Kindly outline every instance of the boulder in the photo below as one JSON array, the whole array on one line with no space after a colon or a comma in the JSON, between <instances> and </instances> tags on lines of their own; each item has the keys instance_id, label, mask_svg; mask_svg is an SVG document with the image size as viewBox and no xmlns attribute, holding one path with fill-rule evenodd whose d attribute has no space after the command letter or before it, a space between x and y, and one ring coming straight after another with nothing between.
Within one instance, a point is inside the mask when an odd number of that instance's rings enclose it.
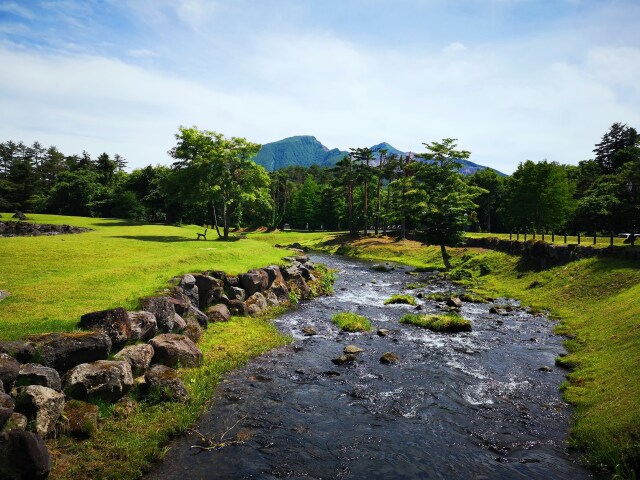
<instances>
[{"instance_id":1,"label":"boulder","mask_svg":"<svg viewBox=\"0 0 640 480\"><path fill-rule=\"evenodd\" d=\"M0 471L2 478L11 479L17 479L42 480L47 478L52 466L52 462L45 444L42 438L31 432L16 430L0 434Z\"/></svg>"},{"instance_id":2,"label":"boulder","mask_svg":"<svg viewBox=\"0 0 640 480\"><path fill-rule=\"evenodd\" d=\"M309 257L306 255L298 255L295 257L295 261L299 262L300 264L304 264L309 261Z\"/></svg>"},{"instance_id":3,"label":"boulder","mask_svg":"<svg viewBox=\"0 0 640 480\"><path fill-rule=\"evenodd\" d=\"M162 364L171 367L195 367L201 364L203 357L202 353L197 347L192 340L183 335L173 334L162 334L148 341L153 347L155 352L153 362Z\"/></svg>"},{"instance_id":4,"label":"boulder","mask_svg":"<svg viewBox=\"0 0 640 480\"><path fill-rule=\"evenodd\" d=\"M175 312L182 316L187 313L189 309L192 304L191 299L189 298L181 287L173 287L170 294L169 301L173 304Z\"/></svg>"},{"instance_id":5,"label":"boulder","mask_svg":"<svg viewBox=\"0 0 640 480\"><path fill-rule=\"evenodd\" d=\"M124 348L114 356L114 360L120 360L125 361L130 365L133 376L139 376L144 374L150 365L154 355L154 350L152 346L148 344L139 344L135 345L131 345Z\"/></svg>"},{"instance_id":6,"label":"boulder","mask_svg":"<svg viewBox=\"0 0 640 480\"><path fill-rule=\"evenodd\" d=\"M189 398L184 384L178 375L177 371L164 365L154 365L145 373L145 381L147 388L148 395L160 401L175 401L186 402Z\"/></svg>"},{"instance_id":7,"label":"boulder","mask_svg":"<svg viewBox=\"0 0 640 480\"><path fill-rule=\"evenodd\" d=\"M13 412L0 431L2 433L19 430L20 431L24 431L27 427L28 421L27 417L22 414L15 412Z\"/></svg>"},{"instance_id":8,"label":"boulder","mask_svg":"<svg viewBox=\"0 0 640 480\"><path fill-rule=\"evenodd\" d=\"M80 323L80 327L87 330L101 331L107 334L110 338L114 347L119 347L125 344L129 341L132 335L131 321L127 312L123 307L118 308L88 313L81 316Z\"/></svg>"},{"instance_id":9,"label":"boulder","mask_svg":"<svg viewBox=\"0 0 640 480\"><path fill-rule=\"evenodd\" d=\"M301 299L306 299L311 297L312 293L310 288L299 271L296 275L292 276L289 280L289 289L296 291Z\"/></svg>"},{"instance_id":10,"label":"boulder","mask_svg":"<svg viewBox=\"0 0 640 480\"><path fill-rule=\"evenodd\" d=\"M174 315L173 326L174 324L172 331L175 332L181 332L186 329L187 325L186 321L179 315L176 312Z\"/></svg>"},{"instance_id":11,"label":"boulder","mask_svg":"<svg viewBox=\"0 0 640 480\"><path fill-rule=\"evenodd\" d=\"M128 312L131 324L132 334L132 339L148 340L154 336L157 333L158 329L156 318L153 313L146 311L140 311L136 312Z\"/></svg>"},{"instance_id":12,"label":"boulder","mask_svg":"<svg viewBox=\"0 0 640 480\"><path fill-rule=\"evenodd\" d=\"M39 355L40 363L55 369L62 373L80 364L108 358L112 345L110 337L102 332L75 332L71 333L57 333L27 336L27 338L34 346Z\"/></svg>"},{"instance_id":13,"label":"boulder","mask_svg":"<svg viewBox=\"0 0 640 480\"><path fill-rule=\"evenodd\" d=\"M271 285L270 291L274 293L280 303L286 303L290 301L289 294L289 290L286 284L282 280L282 282L278 280Z\"/></svg>"},{"instance_id":14,"label":"boulder","mask_svg":"<svg viewBox=\"0 0 640 480\"><path fill-rule=\"evenodd\" d=\"M306 265L302 265L299 267L299 271L303 278L307 281L315 281L316 279L309 268L306 267Z\"/></svg>"},{"instance_id":15,"label":"boulder","mask_svg":"<svg viewBox=\"0 0 640 480\"><path fill-rule=\"evenodd\" d=\"M189 317L186 321L186 327L183 332L185 336L192 340L195 344L199 341L203 334L203 330L197 321L193 318Z\"/></svg>"},{"instance_id":16,"label":"boulder","mask_svg":"<svg viewBox=\"0 0 640 480\"><path fill-rule=\"evenodd\" d=\"M0 429L4 428L5 424L9 421L11 417L14 412L14 402L11 396L5 393L0 393Z\"/></svg>"},{"instance_id":17,"label":"boulder","mask_svg":"<svg viewBox=\"0 0 640 480\"><path fill-rule=\"evenodd\" d=\"M232 300L236 299L242 301L246 300L246 294L244 289L237 287L230 287L228 297Z\"/></svg>"},{"instance_id":18,"label":"boulder","mask_svg":"<svg viewBox=\"0 0 640 480\"><path fill-rule=\"evenodd\" d=\"M80 400L85 400L91 398L98 398L107 402L114 402L126 394L133 385L133 379L131 367L127 361L109 360L102 360L91 363L81 364L75 367L63 377L64 391L69 397Z\"/></svg>"},{"instance_id":19,"label":"boulder","mask_svg":"<svg viewBox=\"0 0 640 480\"><path fill-rule=\"evenodd\" d=\"M244 274L237 275L242 287L246 292L246 295L249 297L257 292L261 292L267 288L269 278L267 273L263 270L251 270Z\"/></svg>"},{"instance_id":20,"label":"boulder","mask_svg":"<svg viewBox=\"0 0 640 480\"><path fill-rule=\"evenodd\" d=\"M284 283L285 281L279 266L275 265L271 265L262 269L267 275L267 284L266 288L269 289L275 282Z\"/></svg>"},{"instance_id":21,"label":"boulder","mask_svg":"<svg viewBox=\"0 0 640 480\"><path fill-rule=\"evenodd\" d=\"M47 387L36 385L29 385L31 386L18 387L14 390L15 396L15 410L25 415L30 423L33 422L33 427L38 434L44 438L48 434L54 430L55 425L63 410L65 402L65 395Z\"/></svg>"},{"instance_id":22,"label":"boulder","mask_svg":"<svg viewBox=\"0 0 640 480\"><path fill-rule=\"evenodd\" d=\"M181 279L179 285L182 289L184 293L190 300L192 305L199 306L199 292L198 288L196 284L196 280L194 276L190 274L185 274Z\"/></svg>"},{"instance_id":23,"label":"boulder","mask_svg":"<svg viewBox=\"0 0 640 480\"><path fill-rule=\"evenodd\" d=\"M281 273L286 282L287 281L288 281L293 277L299 274L300 274L299 264L296 263L285 268L281 269Z\"/></svg>"},{"instance_id":24,"label":"boulder","mask_svg":"<svg viewBox=\"0 0 640 480\"><path fill-rule=\"evenodd\" d=\"M13 218L15 218L19 220L27 220L27 218L25 214L21 212L17 211L12 217Z\"/></svg>"},{"instance_id":25,"label":"boulder","mask_svg":"<svg viewBox=\"0 0 640 480\"><path fill-rule=\"evenodd\" d=\"M47 387L57 391L61 391L61 380L59 374L55 369L38 364L29 363L31 364L21 365L16 382L17 386L35 385L39 385Z\"/></svg>"},{"instance_id":26,"label":"boulder","mask_svg":"<svg viewBox=\"0 0 640 480\"><path fill-rule=\"evenodd\" d=\"M498 315L503 316L509 315L505 309L495 306L492 306L489 310L489 313Z\"/></svg>"},{"instance_id":27,"label":"boulder","mask_svg":"<svg viewBox=\"0 0 640 480\"><path fill-rule=\"evenodd\" d=\"M312 336L317 334L316 328L312 326L306 326L302 329L302 333L306 336Z\"/></svg>"},{"instance_id":28,"label":"boulder","mask_svg":"<svg viewBox=\"0 0 640 480\"><path fill-rule=\"evenodd\" d=\"M268 306L272 307L281 305L280 304L280 302L276 294L271 290L268 290L264 292L264 293Z\"/></svg>"},{"instance_id":29,"label":"boulder","mask_svg":"<svg viewBox=\"0 0 640 480\"><path fill-rule=\"evenodd\" d=\"M36 352L34 347L30 343L23 341L8 341L4 342L0 342L0 353L5 353L11 356L21 363L28 363L32 359Z\"/></svg>"},{"instance_id":30,"label":"boulder","mask_svg":"<svg viewBox=\"0 0 640 480\"><path fill-rule=\"evenodd\" d=\"M343 365L349 363L351 363L356 360L356 355L354 354L343 354L338 357L331 360L333 364L339 365Z\"/></svg>"},{"instance_id":31,"label":"boulder","mask_svg":"<svg viewBox=\"0 0 640 480\"><path fill-rule=\"evenodd\" d=\"M65 420L64 425L65 431L75 437L80 438L89 438L98 430L98 420L99 410L97 405L77 400L71 400L65 404L63 412Z\"/></svg>"},{"instance_id":32,"label":"boulder","mask_svg":"<svg viewBox=\"0 0 640 480\"><path fill-rule=\"evenodd\" d=\"M175 327L175 317L176 313L173 305L168 297L150 297L142 300L142 309L155 315L157 326L159 330L166 332L172 331Z\"/></svg>"},{"instance_id":33,"label":"boulder","mask_svg":"<svg viewBox=\"0 0 640 480\"><path fill-rule=\"evenodd\" d=\"M266 299L262 293L256 292L249 297L245 302L247 309L248 314L254 316L259 315L262 313L268 308L268 304Z\"/></svg>"},{"instance_id":34,"label":"boulder","mask_svg":"<svg viewBox=\"0 0 640 480\"><path fill-rule=\"evenodd\" d=\"M187 313L184 318L187 320L191 318L195 319L199 324L202 328L207 328L209 319L207 315L198 308L192 305Z\"/></svg>"},{"instance_id":35,"label":"boulder","mask_svg":"<svg viewBox=\"0 0 640 480\"><path fill-rule=\"evenodd\" d=\"M241 287L240 281L238 277L237 276L227 275L225 279L225 285L228 287Z\"/></svg>"},{"instance_id":36,"label":"boulder","mask_svg":"<svg viewBox=\"0 0 640 480\"><path fill-rule=\"evenodd\" d=\"M214 270L210 271L207 271L206 274L223 282L223 285L226 281L226 276L227 276L225 272L220 270Z\"/></svg>"},{"instance_id":37,"label":"boulder","mask_svg":"<svg viewBox=\"0 0 640 480\"><path fill-rule=\"evenodd\" d=\"M234 315L244 316L247 315L247 308L244 302L244 301L239 300L235 299L237 300L231 300L229 301L228 310Z\"/></svg>"},{"instance_id":38,"label":"boulder","mask_svg":"<svg viewBox=\"0 0 640 480\"><path fill-rule=\"evenodd\" d=\"M17 360L5 353L0 353L0 380L2 383L5 390L9 391L14 383L19 373L20 368L20 364Z\"/></svg>"},{"instance_id":39,"label":"boulder","mask_svg":"<svg viewBox=\"0 0 640 480\"><path fill-rule=\"evenodd\" d=\"M199 294L199 302L198 306L200 310L205 310L213 301L215 293L214 289L223 287L224 283L220 280L208 275L199 274L194 276Z\"/></svg>"},{"instance_id":40,"label":"boulder","mask_svg":"<svg viewBox=\"0 0 640 480\"><path fill-rule=\"evenodd\" d=\"M228 322L231 318L231 313L226 305L220 303L217 305L213 305L207 309L207 317L210 322ZM239 301L240 300L232 300L232 302Z\"/></svg>"},{"instance_id":41,"label":"boulder","mask_svg":"<svg viewBox=\"0 0 640 480\"><path fill-rule=\"evenodd\" d=\"M461 308L463 303L459 297L457 297L451 296L453 297L449 297L446 301L446 305L450 307L457 308Z\"/></svg>"},{"instance_id":42,"label":"boulder","mask_svg":"<svg viewBox=\"0 0 640 480\"><path fill-rule=\"evenodd\" d=\"M400 359L395 353L391 352L385 352L381 357L380 359L380 363L387 364L392 364L397 363L401 360Z\"/></svg>"}]
</instances>

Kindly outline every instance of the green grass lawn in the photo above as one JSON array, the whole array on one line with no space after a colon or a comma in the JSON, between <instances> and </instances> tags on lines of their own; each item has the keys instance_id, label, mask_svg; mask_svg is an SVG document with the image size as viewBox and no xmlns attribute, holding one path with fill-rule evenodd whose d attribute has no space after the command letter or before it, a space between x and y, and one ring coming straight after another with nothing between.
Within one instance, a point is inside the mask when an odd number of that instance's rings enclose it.
<instances>
[{"instance_id":1,"label":"green grass lawn","mask_svg":"<svg viewBox=\"0 0 640 480\"><path fill-rule=\"evenodd\" d=\"M95 229L88 233L50 236L0 238L0 289L9 291L12 295L0 303L0 340L18 339L27 334L71 330L75 328L80 316L85 313L120 306L132 310L138 308L140 297L151 295L166 285L169 279L183 273L217 269L235 273L280 262L289 252L272 246L277 237L281 243L290 243L306 237L304 233L252 235L247 239L231 242L214 241L216 232L209 231L209 241L196 241L196 233L203 230L197 226L173 226L140 224L119 220L29 214L29 218L39 223L67 224ZM2 213L4 220L11 215Z\"/></svg>"},{"instance_id":2,"label":"green grass lawn","mask_svg":"<svg viewBox=\"0 0 640 480\"><path fill-rule=\"evenodd\" d=\"M471 238L496 237L502 239L510 239L510 233L490 233L484 232L482 233L468 232L464 235ZM603 248L610 245L610 236L597 236L595 246L598 248ZM593 236L583 235L580 240L580 244L584 246L594 245ZM566 239L567 244L578 244L578 236L568 235ZM565 241L564 235L556 234L553 243L558 244L563 244ZM626 245L623 238L614 237L614 245ZM520 241L524 241L524 233L518 236L514 233L511 237L512 240L520 239ZM544 241L551 243L552 241L552 234L545 234ZM532 234L528 232L527 236L527 240L530 240L534 238ZM542 234L536 234L535 239L538 240L542 240ZM636 244L640 244L639 240Z\"/></svg>"}]
</instances>

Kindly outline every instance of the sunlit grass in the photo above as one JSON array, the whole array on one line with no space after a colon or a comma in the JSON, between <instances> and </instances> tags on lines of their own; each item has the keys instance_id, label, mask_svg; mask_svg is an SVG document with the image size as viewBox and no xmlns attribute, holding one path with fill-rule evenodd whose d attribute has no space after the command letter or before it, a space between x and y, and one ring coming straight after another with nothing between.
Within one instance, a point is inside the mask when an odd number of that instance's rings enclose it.
<instances>
[{"instance_id":1,"label":"sunlit grass","mask_svg":"<svg viewBox=\"0 0 640 480\"><path fill-rule=\"evenodd\" d=\"M343 312L334 315L331 320L341 329L348 332L359 332L357 331L368 332L371 328L371 322L366 317L350 312Z\"/></svg>"},{"instance_id":2,"label":"sunlit grass","mask_svg":"<svg viewBox=\"0 0 640 480\"><path fill-rule=\"evenodd\" d=\"M472 330L472 322L453 312L451 313L426 315L422 314L406 314L400 319L400 323L406 324L410 324L431 330L437 332L445 332L449 333L462 332L467 332Z\"/></svg>"},{"instance_id":3,"label":"sunlit grass","mask_svg":"<svg viewBox=\"0 0 640 480\"><path fill-rule=\"evenodd\" d=\"M406 294L393 294L391 297L384 301L384 305L393 304L405 304L414 306L417 304L415 299L412 295Z\"/></svg>"}]
</instances>

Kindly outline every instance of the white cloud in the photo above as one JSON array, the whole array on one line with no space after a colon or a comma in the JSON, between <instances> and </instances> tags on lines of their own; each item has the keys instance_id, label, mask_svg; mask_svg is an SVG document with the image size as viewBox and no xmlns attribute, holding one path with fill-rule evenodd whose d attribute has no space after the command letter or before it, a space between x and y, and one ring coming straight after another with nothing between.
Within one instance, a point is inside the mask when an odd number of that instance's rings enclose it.
<instances>
[{"instance_id":1,"label":"white cloud","mask_svg":"<svg viewBox=\"0 0 640 480\"><path fill-rule=\"evenodd\" d=\"M31 11L23 5L19 5L18 3L14 2L9 2L0 4L0 12L4 12L16 15L22 17L26 19L33 19L34 15Z\"/></svg>"},{"instance_id":2,"label":"white cloud","mask_svg":"<svg viewBox=\"0 0 640 480\"><path fill-rule=\"evenodd\" d=\"M467 50L467 47L462 43L458 42L454 42L449 45L443 49L444 53L454 53L463 52Z\"/></svg>"},{"instance_id":3,"label":"white cloud","mask_svg":"<svg viewBox=\"0 0 640 480\"><path fill-rule=\"evenodd\" d=\"M156 52L153 51L148 49L141 48L139 49L133 49L126 52L128 56L135 58L153 58L158 56Z\"/></svg>"}]
</instances>

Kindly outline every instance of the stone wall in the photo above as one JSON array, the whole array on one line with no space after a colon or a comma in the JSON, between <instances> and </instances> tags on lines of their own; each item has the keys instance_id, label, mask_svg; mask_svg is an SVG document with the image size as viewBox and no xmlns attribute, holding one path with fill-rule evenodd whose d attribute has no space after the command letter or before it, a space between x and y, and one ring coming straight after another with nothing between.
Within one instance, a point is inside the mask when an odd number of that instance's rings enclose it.
<instances>
[{"instance_id":1,"label":"stone wall","mask_svg":"<svg viewBox=\"0 0 640 480\"><path fill-rule=\"evenodd\" d=\"M47 235L70 234L86 232L92 230L88 228L77 227L66 225L41 224L19 221L7 221L5 222L0 222L0 236L6 237L21 236L36 236Z\"/></svg>"},{"instance_id":2,"label":"stone wall","mask_svg":"<svg viewBox=\"0 0 640 480\"><path fill-rule=\"evenodd\" d=\"M613 257L640 260L640 248L632 248L628 246L609 246L605 248L598 248L588 245L566 244L554 244L536 240L523 241L500 239L496 237L484 237L480 238L466 238L466 246L490 249L521 256L526 259L531 261L542 267L563 264L583 258L598 257Z\"/></svg>"}]
</instances>

